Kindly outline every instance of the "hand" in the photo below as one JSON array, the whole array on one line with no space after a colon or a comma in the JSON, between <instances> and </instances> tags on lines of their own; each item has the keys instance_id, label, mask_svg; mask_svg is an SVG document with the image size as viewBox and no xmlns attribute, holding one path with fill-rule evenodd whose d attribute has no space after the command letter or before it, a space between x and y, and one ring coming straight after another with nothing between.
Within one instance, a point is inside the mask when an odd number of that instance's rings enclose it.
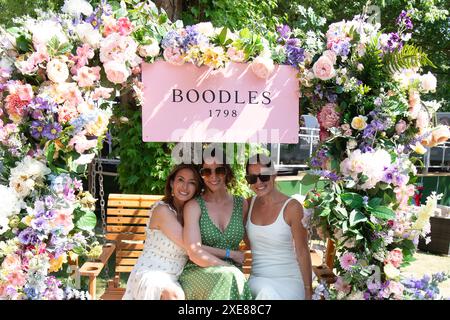
<instances>
[{"instance_id":1,"label":"hand","mask_svg":"<svg viewBox=\"0 0 450 320\"><path fill-rule=\"evenodd\" d=\"M243 264L244 260L245 257L243 252L239 251L233 251L235 250L231 251L230 252L230 257L237 265L241 266Z\"/></svg>"}]
</instances>

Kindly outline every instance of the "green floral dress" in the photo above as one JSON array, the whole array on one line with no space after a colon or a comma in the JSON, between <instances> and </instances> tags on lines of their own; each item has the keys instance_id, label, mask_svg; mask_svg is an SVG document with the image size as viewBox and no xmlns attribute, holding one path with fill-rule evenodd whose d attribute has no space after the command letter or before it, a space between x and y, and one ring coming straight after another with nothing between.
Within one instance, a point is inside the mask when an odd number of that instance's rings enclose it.
<instances>
[{"instance_id":1,"label":"green floral dress","mask_svg":"<svg viewBox=\"0 0 450 320\"><path fill-rule=\"evenodd\" d=\"M185 293L186 299L191 300L252 300L252 295L245 276L240 269L233 265L225 266L200 267L189 260L180 276L179 281ZM223 233L212 221L208 214L205 202L202 197L197 197L196 200L199 204L201 209L200 224L200 228L202 244L213 247L224 249L238 250L244 235L245 229L244 229L242 213L243 198L239 197L233 197L233 212L229 223Z\"/></svg>"}]
</instances>

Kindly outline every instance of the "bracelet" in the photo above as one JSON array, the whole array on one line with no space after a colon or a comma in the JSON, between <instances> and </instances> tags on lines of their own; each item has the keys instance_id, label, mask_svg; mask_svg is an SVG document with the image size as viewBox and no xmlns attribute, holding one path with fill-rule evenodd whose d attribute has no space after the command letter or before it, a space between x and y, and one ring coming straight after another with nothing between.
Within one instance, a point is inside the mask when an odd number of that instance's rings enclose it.
<instances>
[{"instance_id":1,"label":"bracelet","mask_svg":"<svg viewBox=\"0 0 450 320\"><path fill-rule=\"evenodd\" d=\"M226 250L225 257L226 258L230 258L230 249L227 248Z\"/></svg>"}]
</instances>

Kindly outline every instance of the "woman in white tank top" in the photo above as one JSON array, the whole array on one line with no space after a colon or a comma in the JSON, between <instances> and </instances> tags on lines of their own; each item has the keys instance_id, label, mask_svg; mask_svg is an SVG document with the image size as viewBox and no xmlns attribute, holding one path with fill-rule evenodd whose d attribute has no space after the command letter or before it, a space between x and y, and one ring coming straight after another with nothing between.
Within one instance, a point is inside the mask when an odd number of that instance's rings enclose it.
<instances>
[{"instance_id":1,"label":"woman in white tank top","mask_svg":"<svg viewBox=\"0 0 450 320\"><path fill-rule=\"evenodd\" d=\"M275 171L268 157L262 154L257 154L249 159L246 168L247 173L246 179L257 196L250 198L250 208L245 218L247 236L245 240L252 250L252 269L249 281L249 285L255 299L272 300L284 299L295 300L311 299L312 293L312 280L311 261L307 238L307 230L302 226L303 208L298 201L283 194L275 188Z\"/></svg>"}]
</instances>

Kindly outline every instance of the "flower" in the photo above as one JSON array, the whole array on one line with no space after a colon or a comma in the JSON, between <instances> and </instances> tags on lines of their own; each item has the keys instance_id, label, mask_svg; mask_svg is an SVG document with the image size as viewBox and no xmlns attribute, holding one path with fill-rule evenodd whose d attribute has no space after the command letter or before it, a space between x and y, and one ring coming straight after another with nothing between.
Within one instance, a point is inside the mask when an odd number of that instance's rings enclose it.
<instances>
[{"instance_id":1,"label":"flower","mask_svg":"<svg viewBox=\"0 0 450 320\"><path fill-rule=\"evenodd\" d=\"M388 279L397 279L400 275L400 270L399 270L394 266L391 264L389 263L385 265L383 270L385 274Z\"/></svg>"},{"instance_id":2,"label":"flower","mask_svg":"<svg viewBox=\"0 0 450 320\"><path fill-rule=\"evenodd\" d=\"M62 126L58 123L54 122L56 123L47 124L44 128L43 133L42 131L42 136L50 140L54 140L58 138L62 130Z\"/></svg>"},{"instance_id":3,"label":"flower","mask_svg":"<svg viewBox=\"0 0 450 320\"><path fill-rule=\"evenodd\" d=\"M78 70L77 75L72 78L77 81L79 86L83 88L84 87L90 87L94 86L95 82L99 80L100 80L100 72L101 68L98 66L94 67L90 67L84 66Z\"/></svg>"},{"instance_id":4,"label":"flower","mask_svg":"<svg viewBox=\"0 0 450 320\"><path fill-rule=\"evenodd\" d=\"M176 48L168 47L164 49L163 56L165 60L171 64L176 66L180 66L184 64L184 57L179 48Z\"/></svg>"},{"instance_id":5,"label":"flower","mask_svg":"<svg viewBox=\"0 0 450 320\"><path fill-rule=\"evenodd\" d=\"M131 22L128 17L120 17L117 21L118 31L120 35L124 36L128 36L133 31L133 27Z\"/></svg>"},{"instance_id":6,"label":"flower","mask_svg":"<svg viewBox=\"0 0 450 320\"><path fill-rule=\"evenodd\" d=\"M431 135L431 140L428 146L428 147L432 147L437 145L443 143L449 139L450 139L450 133L449 126L445 125L440 125L432 130Z\"/></svg>"},{"instance_id":7,"label":"flower","mask_svg":"<svg viewBox=\"0 0 450 320\"><path fill-rule=\"evenodd\" d=\"M349 294L351 291L351 285L345 281L342 277L338 276L336 281L334 284L335 288L339 291L341 291L346 294Z\"/></svg>"},{"instance_id":8,"label":"flower","mask_svg":"<svg viewBox=\"0 0 450 320\"><path fill-rule=\"evenodd\" d=\"M395 126L396 133L400 135L401 134L406 131L407 126L406 122L402 119L400 120L399 120L397 124Z\"/></svg>"},{"instance_id":9,"label":"flower","mask_svg":"<svg viewBox=\"0 0 450 320\"><path fill-rule=\"evenodd\" d=\"M156 57L159 55L160 49L158 42L155 40L153 40L151 44L147 45L143 45L139 46L139 53L142 57L146 58L147 57Z\"/></svg>"},{"instance_id":10,"label":"flower","mask_svg":"<svg viewBox=\"0 0 450 320\"><path fill-rule=\"evenodd\" d=\"M314 63L313 68L313 70L315 77L321 80L328 80L332 78L336 75L336 71L334 70L333 63L327 56L322 56Z\"/></svg>"},{"instance_id":11,"label":"flower","mask_svg":"<svg viewBox=\"0 0 450 320\"><path fill-rule=\"evenodd\" d=\"M337 105L333 103L327 103L320 111L317 116L320 126L325 129L329 129L333 127L338 127L340 123L340 120L341 114L334 109L338 106Z\"/></svg>"},{"instance_id":12,"label":"flower","mask_svg":"<svg viewBox=\"0 0 450 320\"><path fill-rule=\"evenodd\" d=\"M50 80L56 83L61 83L65 82L69 75L69 71L67 65L59 59L52 59L47 65L47 75Z\"/></svg>"},{"instance_id":13,"label":"flower","mask_svg":"<svg viewBox=\"0 0 450 320\"><path fill-rule=\"evenodd\" d=\"M61 24L53 20L43 20L45 21L40 21L33 24L30 28L32 35L33 46L36 48L41 47L46 47L47 44L51 39L56 38L60 44L64 44L69 41L66 35L62 29Z\"/></svg>"},{"instance_id":14,"label":"flower","mask_svg":"<svg viewBox=\"0 0 450 320\"><path fill-rule=\"evenodd\" d=\"M93 11L93 7L92 6L88 1L84 0L65 0L65 2L61 10L66 13L76 18L80 17L81 14L84 14L85 16L89 16L91 15Z\"/></svg>"},{"instance_id":15,"label":"flower","mask_svg":"<svg viewBox=\"0 0 450 320\"><path fill-rule=\"evenodd\" d=\"M75 26L75 33L84 44L85 45L89 45L91 48L98 49L102 40L102 35L101 35L99 30L95 29L90 23L81 23Z\"/></svg>"},{"instance_id":16,"label":"flower","mask_svg":"<svg viewBox=\"0 0 450 320\"><path fill-rule=\"evenodd\" d=\"M416 91L411 90L409 93L409 114L411 119L416 119L421 109L421 101L419 93Z\"/></svg>"},{"instance_id":17,"label":"flower","mask_svg":"<svg viewBox=\"0 0 450 320\"><path fill-rule=\"evenodd\" d=\"M129 69L128 69L124 63L122 63L112 60L114 61L109 61L104 64L104 69L108 80L116 84L121 84L125 82L131 74Z\"/></svg>"},{"instance_id":18,"label":"flower","mask_svg":"<svg viewBox=\"0 0 450 320\"><path fill-rule=\"evenodd\" d=\"M263 79L267 79L271 75L274 70L274 64L272 59L268 57L261 56L257 56L252 62L250 66L252 70L256 76Z\"/></svg>"},{"instance_id":19,"label":"flower","mask_svg":"<svg viewBox=\"0 0 450 320\"><path fill-rule=\"evenodd\" d=\"M346 252L340 257L339 261L342 268L347 271L350 271L355 264L356 266L357 260L354 253L350 252Z\"/></svg>"},{"instance_id":20,"label":"flower","mask_svg":"<svg viewBox=\"0 0 450 320\"><path fill-rule=\"evenodd\" d=\"M421 154L421 155L426 153L427 151L422 144L421 144L418 140L415 144L410 146L413 151L419 154Z\"/></svg>"},{"instance_id":21,"label":"flower","mask_svg":"<svg viewBox=\"0 0 450 320\"><path fill-rule=\"evenodd\" d=\"M353 118L352 122L351 123L352 128L358 130L362 130L366 128L367 126L367 117L360 115L358 116Z\"/></svg>"},{"instance_id":22,"label":"flower","mask_svg":"<svg viewBox=\"0 0 450 320\"><path fill-rule=\"evenodd\" d=\"M389 252L387 257L385 261L385 264L389 263L393 265L394 267L399 268L403 260L403 254L401 249L399 248L395 248Z\"/></svg>"},{"instance_id":23,"label":"flower","mask_svg":"<svg viewBox=\"0 0 450 320\"><path fill-rule=\"evenodd\" d=\"M236 62L243 62L245 59L245 54L243 50L239 50L234 47L229 47L226 53L227 56L231 61Z\"/></svg>"},{"instance_id":24,"label":"flower","mask_svg":"<svg viewBox=\"0 0 450 320\"><path fill-rule=\"evenodd\" d=\"M437 83L436 77L430 72L429 72L426 74L421 76L420 78L421 84L421 88L424 93L431 92L435 92Z\"/></svg>"}]
</instances>

